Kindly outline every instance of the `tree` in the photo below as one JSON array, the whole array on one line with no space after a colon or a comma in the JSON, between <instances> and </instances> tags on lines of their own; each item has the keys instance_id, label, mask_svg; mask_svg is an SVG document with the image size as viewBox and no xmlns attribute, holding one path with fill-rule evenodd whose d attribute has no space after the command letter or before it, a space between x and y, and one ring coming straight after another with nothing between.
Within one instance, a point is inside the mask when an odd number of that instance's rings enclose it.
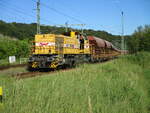
<instances>
[{"instance_id":1,"label":"tree","mask_svg":"<svg viewBox=\"0 0 150 113\"><path fill-rule=\"evenodd\" d=\"M146 25L143 27L141 26L137 28L137 29L133 34L128 40L128 44L129 50L131 53L135 53L139 51L150 51L150 25Z\"/></svg>"}]
</instances>

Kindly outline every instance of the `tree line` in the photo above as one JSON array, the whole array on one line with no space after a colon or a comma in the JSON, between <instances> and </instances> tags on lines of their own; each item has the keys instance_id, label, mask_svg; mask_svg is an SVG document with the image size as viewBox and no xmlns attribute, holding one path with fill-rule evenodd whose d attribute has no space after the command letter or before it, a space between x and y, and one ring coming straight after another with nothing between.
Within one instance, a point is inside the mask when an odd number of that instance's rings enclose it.
<instances>
[{"instance_id":1,"label":"tree line","mask_svg":"<svg viewBox=\"0 0 150 113\"><path fill-rule=\"evenodd\" d=\"M149 51L150 53L150 25L144 25L146 26L141 27L143 26L138 27L132 35L127 37L127 39L126 44L127 42L128 49L130 53L136 53L140 51Z\"/></svg>"},{"instance_id":2,"label":"tree line","mask_svg":"<svg viewBox=\"0 0 150 113\"><path fill-rule=\"evenodd\" d=\"M14 22L10 23L7 23L3 21L0 21L0 34L6 35L7 36L14 37L20 40L24 40L25 39L29 40L33 40L34 36L36 33L36 23L27 24L23 23L18 23ZM109 41L115 44L116 44L116 45L116 46L120 47L120 45L117 45L120 42L119 39L120 41L120 36L113 35L105 31L96 30L88 29L84 29L84 33L87 35L91 35L96 36ZM65 31L65 27L61 27L51 26L41 25L41 33L44 34L48 33L59 34L63 34ZM79 29L75 29L69 28L70 30L79 31L80 31Z\"/></svg>"}]
</instances>

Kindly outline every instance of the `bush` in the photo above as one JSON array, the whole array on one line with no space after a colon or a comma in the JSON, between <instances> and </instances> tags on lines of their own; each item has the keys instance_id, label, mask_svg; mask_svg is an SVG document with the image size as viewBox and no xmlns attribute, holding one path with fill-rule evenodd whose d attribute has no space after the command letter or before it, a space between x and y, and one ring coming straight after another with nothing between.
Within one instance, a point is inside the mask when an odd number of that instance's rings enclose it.
<instances>
[{"instance_id":1,"label":"bush","mask_svg":"<svg viewBox=\"0 0 150 113\"><path fill-rule=\"evenodd\" d=\"M9 56L24 57L28 56L29 52L30 48L29 50L29 45L28 41L24 40L21 40L21 41L14 38L13 39L6 36L0 35L0 59L5 59Z\"/></svg>"}]
</instances>

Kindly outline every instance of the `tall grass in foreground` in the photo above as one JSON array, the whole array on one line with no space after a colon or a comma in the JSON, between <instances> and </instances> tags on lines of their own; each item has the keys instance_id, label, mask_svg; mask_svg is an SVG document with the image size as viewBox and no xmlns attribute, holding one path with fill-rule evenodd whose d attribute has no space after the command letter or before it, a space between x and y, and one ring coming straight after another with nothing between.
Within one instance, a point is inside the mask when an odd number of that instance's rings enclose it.
<instances>
[{"instance_id":1,"label":"tall grass in foreground","mask_svg":"<svg viewBox=\"0 0 150 113\"><path fill-rule=\"evenodd\" d=\"M146 113L148 112L147 108L149 103L148 99L148 93L147 91L148 87L144 74L145 76L145 69L147 70L149 69L148 60L150 57L149 53L142 53L135 56L128 56L102 64L86 64L82 65L75 69L71 71L65 72L59 72L52 75L26 79L20 80L16 80L8 78L1 77L0 85L4 86L5 90L4 91L5 95L4 107L3 113ZM147 76L146 77L150 78L148 75L149 72L146 72ZM140 56L143 54L142 59ZM141 60L139 63L139 59Z\"/></svg>"}]
</instances>

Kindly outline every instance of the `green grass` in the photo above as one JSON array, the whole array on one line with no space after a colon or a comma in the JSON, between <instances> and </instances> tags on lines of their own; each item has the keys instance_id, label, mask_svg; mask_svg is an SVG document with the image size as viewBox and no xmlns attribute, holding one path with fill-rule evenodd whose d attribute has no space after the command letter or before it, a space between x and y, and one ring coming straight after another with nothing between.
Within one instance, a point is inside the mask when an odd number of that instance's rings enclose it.
<instances>
[{"instance_id":1,"label":"green grass","mask_svg":"<svg viewBox=\"0 0 150 113\"><path fill-rule=\"evenodd\" d=\"M140 53L136 55L131 55L115 60L106 63L100 64L85 64L81 65L76 69L65 72L58 72L54 74L32 78L25 79L21 80L17 80L8 77L3 74L0 77L0 84L4 89L4 97L3 108L2 113L147 113L150 105L150 84L149 86L150 78L150 73L149 69L150 69L149 65L150 53Z\"/></svg>"}]
</instances>

